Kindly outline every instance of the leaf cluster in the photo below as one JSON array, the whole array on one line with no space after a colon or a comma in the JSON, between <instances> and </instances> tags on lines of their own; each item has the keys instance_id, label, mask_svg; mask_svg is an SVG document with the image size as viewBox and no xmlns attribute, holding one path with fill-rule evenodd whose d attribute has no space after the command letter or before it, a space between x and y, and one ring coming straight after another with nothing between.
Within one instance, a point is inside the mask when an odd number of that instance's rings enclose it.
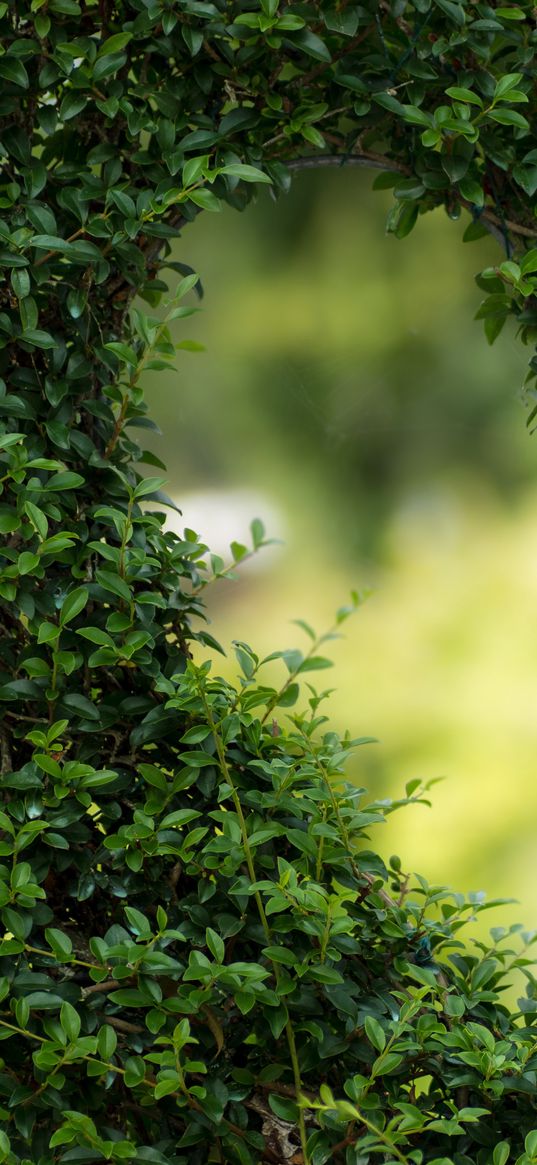
<instances>
[{"instance_id":1,"label":"leaf cluster","mask_svg":"<svg viewBox=\"0 0 537 1165\"><path fill-rule=\"evenodd\" d=\"M33 757L22 772L3 778L11 798L0 818L0 907L6 933L0 945L0 1038L5 1045L0 1090L5 1162L116 1160L201 1164L210 1159L246 1164L272 1160L289 1144L311 1163L387 1160L505 1165L510 1152L524 1165L534 1158L535 1022L537 986L526 951L533 937L497 927L471 951L458 934L487 905L480 895L465 897L404 874L396 857L388 869L368 846L369 831L396 807L426 799L427 790L412 781L402 802L364 803L364 790L345 784L344 769L352 750L364 743L330 732L311 685L305 712L289 713L287 728L274 717L297 700L300 675L328 666L315 640L307 654L285 651L260 662L247 644L236 645L242 676L237 688L195 663L157 685L170 730L165 737L148 727L132 742L137 758L103 771L67 758L68 721L25 733ZM528 992L514 1017L500 1000L513 967L524 970ZM279 689L261 682L258 672L279 654L287 675Z\"/></svg>"}]
</instances>

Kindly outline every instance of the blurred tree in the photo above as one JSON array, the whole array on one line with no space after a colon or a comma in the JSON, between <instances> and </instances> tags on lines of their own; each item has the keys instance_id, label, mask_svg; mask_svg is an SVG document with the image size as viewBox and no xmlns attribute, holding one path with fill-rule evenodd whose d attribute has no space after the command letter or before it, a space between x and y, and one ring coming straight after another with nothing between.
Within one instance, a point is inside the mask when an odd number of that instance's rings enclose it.
<instances>
[{"instance_id":1,"label":"blurred tree","mask_svg":"<svg viewBox=\"0 0 537 1165\"><path fill-rule=\"evenodd\" d=\"M259 486L274 494L285 509L308 502L330 515L334 534L346 529L345 549L350 557L382 553L382 524L408 490L418 490L432 478L477 474L506 502L533 477L535 455L516 403L524 373L524 358L509 329L491 352L482 341L473 317L482 295L472 283L476 267L497 256L497 243L490 240L455 249L464 229L438 212L419 221L417 248L405 247L384 232L384 216L389 208L389 195L371 191L371 176L354 172L303 175L276 205L264 192L240 219L225 210L225 230L216 215L197 220L175 246L175 255L206 274L207 293L200 318L190 323L189 334L208 343L203 359L194 358L180 380L148 376L148 393L166 437L151 444L155 452L164 449L178 497L191 488ZM175 426L188 436L179 461L173 454ZM431 270L442 270L442 282L431 279Z\"/></svg>"}]
</instances>

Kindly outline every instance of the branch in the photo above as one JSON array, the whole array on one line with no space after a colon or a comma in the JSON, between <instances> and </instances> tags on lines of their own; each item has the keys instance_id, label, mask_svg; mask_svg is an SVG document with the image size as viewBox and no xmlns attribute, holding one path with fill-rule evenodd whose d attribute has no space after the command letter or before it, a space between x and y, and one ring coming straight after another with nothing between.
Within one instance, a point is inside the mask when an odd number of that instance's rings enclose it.
<instances>
[{"instance_id":1,"label":"branch","mask_svg":"<svg viewBox=\"0 0 537 1165\"><path fill-rule=\"evenodd\" d=\"M119 989L119 986L126 980L120 980L110 979L105 981L94 983L86 987L81 988L81 997L84 1001L88 995L95 993L107 993ZM129 980L133 978L130 975Z\"/></svg>"},{"instance_id":2,"label":"branch","mask_svg":"<svg viewBox=\"0 0 537 1165\"><path fill-rule=\"evenodd\" d=\"M411 175L411 169L403 164L378 154L361 154L343 155L310 155L283 162L290 171L327 167L335 167L357 166L381 169L386 171ZM537 231L506 219L504 224L501 219L490 210L486 209L481 212L478 220L504 249L506 243L504 227L511 233L529 239L537 239ZM461 198L461 205L472 213L472 204Z\"/></svg>"},{"instance_id":3,"label":"branch","mask_svg":"<svg viewBox=\"0 0 537 1165\"><path fill-rule=\"evenodd\" d=\"M479 221L486 220L485 224L491 233L495 233L492 228L496 226L499 228L505 226L510 233L517 234L524 237L533 239L537 238L537 230L526 227L507 219L502 224L502 220L491 211L485 210L481 215ZM502 229L497 229L497 236L502 243L505 244L505 237ZM471 209L471 205L463 201L464 208ZM486 224L492 224L490 227Z\"/></svg>"},{"instance_id":4,"label":"branch","mask_svg":"<svg viewBox=\"0 0 537 1165\"><path fill-rule=\"evenodd\" d=\"M298 170L325 167L343 167L355 165L380 169L410 175L411 169L403 164L376 154L352 154L344 155L310 155L288 161L281 159L288 170Z\"/></svg>"},{"instance_id":5,"label":"branch","mask_svg":"<svg viewBox=\"0 0 537 1165\"><path fill-rule=\"evenodd\" d=\"M117 1016L111 1015L107 1013L102 1013L100 1016L104 1022L122 1032L138 1034L147 1031L144 1027L124 1020Z\"/></svg>"}]
</instances>

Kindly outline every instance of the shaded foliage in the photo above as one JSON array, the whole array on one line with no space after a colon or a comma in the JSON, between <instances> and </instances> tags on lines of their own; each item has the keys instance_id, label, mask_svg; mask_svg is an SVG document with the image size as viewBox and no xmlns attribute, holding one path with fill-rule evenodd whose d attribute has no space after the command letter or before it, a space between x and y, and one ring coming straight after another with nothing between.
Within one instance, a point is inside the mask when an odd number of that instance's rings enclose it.
<instances>
[{"instance_id":1,"label":"shaded foliage","mask_svg":"<svg viewBox=\"0 0 537 1165\"><path fill-rule=\"evenodd\" d=\"M490 340L513 311L531 338L536 251L513 247L533 239L534 162L528 121L517 107L531 105L534 31L529 8L469 6L446 0L359 6L249 4L24 0L15 7L0 3L0 140L2 152L0 263L5 273L0 314L1 432L0 698L2 702L0 839L1 993L0 1149L6 1161L83 1162L125 1158L148 1162L364 1162L372 1159L504 1165L511 1152L535 1160L534 980L526 959L499 944L510 936L496 930L492 948L458 948L458 927L482 905L407 879L394 859L390 872L365 846L366 831L395 806L361 804L363 793L344 785L342 770L352 743L327 730L312 688L306 713L292 714L303 674L327 666L313 632L310 651L274 653L288 671L279 689L262 682L253 650L236 645L242 677L237 691L192 660L192 643L217 647L199 619L206 582L230 572L188 529L182 539L165 530L161 476L141 477L139 467L164 468L134 440L132 431L149 427L141 384L145 370L168 367L175 354L167 325L194 310L182 302L199 280L170 257L170 242L200 210L218 210L222 198L241 209L261 180L285 191L293 168L336 160L373 164L395 181L396 205L388 227L402 238L423 209L474 207L474 235L485 225L506 243L508 259L481 277L490 294L483 311ZM515 1018L499 1000L505 973L514 964L526 967L528 992ZM165 311L156 317L130 305L135 293ZM264 543L264 530L252 524L253 551ZM162 275L182 276L171 298ZM232 567L251 551L234 544Z\"/></svg>"}]
</instances>

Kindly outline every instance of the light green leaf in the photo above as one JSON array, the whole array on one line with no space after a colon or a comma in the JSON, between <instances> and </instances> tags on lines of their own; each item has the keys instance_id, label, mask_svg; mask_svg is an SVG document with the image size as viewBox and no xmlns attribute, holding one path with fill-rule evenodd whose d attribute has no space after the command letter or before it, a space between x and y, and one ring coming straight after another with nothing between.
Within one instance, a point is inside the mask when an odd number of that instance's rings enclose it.
<instances>
[{"instance_id":1,"label":"light green leaf","mask_svg":"<svg viewBox=\"0 0 537 1165\"><path fill-rule=\"evenodd\" d=\"M207 927L205 932L206 936L206 944L217 963L222 964L225 956L225 945L221 937L211 927Z\"/></svg>"},{"instance_id":2,"label":"light green leaf","mask_svg":"<svg viewBox=\"0 0 537 1165\"><path fill-rule=\"evenodd\" d=\"M97 55L99 59L111 54L121 52L127 45L132 40L133 32L124 32L112 35L106 39L99 49Z\"/></svg>"},{"instance_id":3,"label":"light green leaf","mask_svg":"<svg viewBox=\"0 0 537 1165\"><path fill-rule=\"evenodd\" d=\"M205 188L201 188L196 190L191 191L188 196L189 200L202 209L212 212L220 212L222 209L222 204L219 199L215 196L213 192Z\"/></svg>"},{"instance_id":4,"label":"light green leaf","mask_svg":"<svg viewBox=\"0 0 537 1165\"><path fill-rule=\"evenodd\" d=\"M477 105L481 108L483 108L483 100L479 95L468 89L462 87L454 86L446 89L446 95L451 97L455 100Z\"/></svg>"},{"instance_id":5,"label":"light green leaf","mask_svg":"<svg viewBox=\"0 0 537 1165\"><path fill-rule=\"evenodd\" d=\"M239 163L232 163L220 168L220 172L230 176L238 178L243 181L249 182L272 183L270 176L255 166Z\"/></svg>"},{"instance_id":6,"label":"light green leaf","mask_svg":"<svg viewBox=\"0 0 537 1165\"><path fill-rule=\"evenodd\" d=\"M62 1004L60 1011L60 1023L69 1040L73 1041L77 1039L81 1028L81 1019L76 1009L67 1001Z\"/></svg>"}]
</instances>

